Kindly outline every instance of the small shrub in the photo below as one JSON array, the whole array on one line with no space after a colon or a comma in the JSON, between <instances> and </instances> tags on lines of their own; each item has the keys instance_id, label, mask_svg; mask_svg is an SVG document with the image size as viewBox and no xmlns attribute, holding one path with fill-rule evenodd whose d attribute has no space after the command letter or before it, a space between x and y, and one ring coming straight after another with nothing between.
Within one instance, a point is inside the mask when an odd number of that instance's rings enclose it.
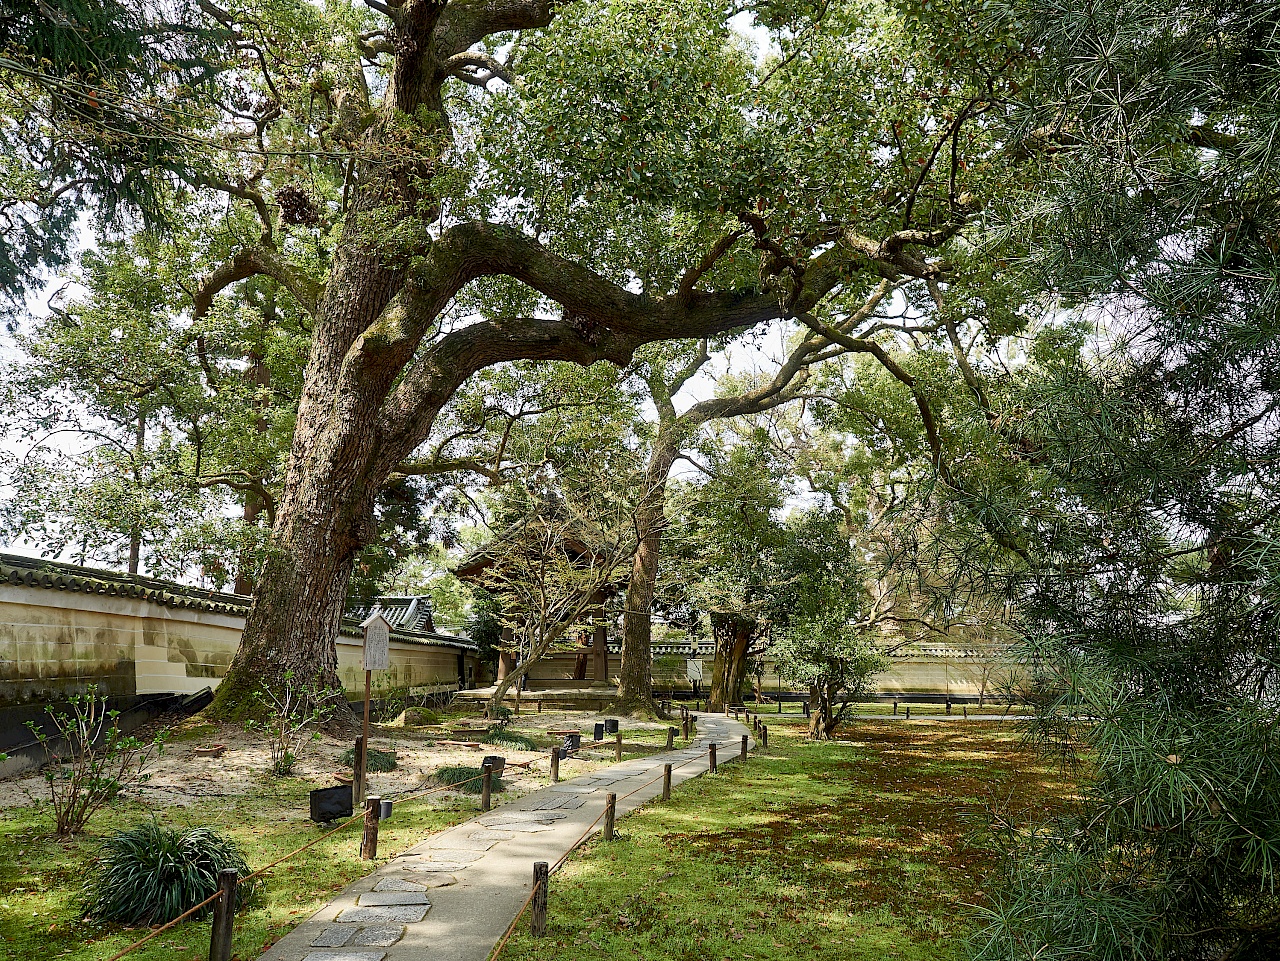
<instances>
[{"instance_id":1,"label":"small shrub","mask_svg":"<svg viewBox=\"0 0 1280 961\"><path fill-rule=\"evenodd\" d=\"M271 759L271 775L281 777L291 774L303 745L308 740L317 740L320 734L311 728L323 718L324 712L320 705L320 689L304 687L294 688L292 671L284 674L284 691L279 693L265 686L253 694L265 719L249 719L245 725L247 732L266 737Z\"/></svg>"},{"instance_id":2,"label":"small shrub","mask_svg":"<svg viewBox=\"0 0 1280 961\"><path fill-rule=\"evenodd\" d=\"M151 822L115 834L104 841L98 868L85 887L85 916L128 925L147 925L166 923L212 895L218 889L218 875L222 869L233 868L241 878L251 873L236 843L207 828L178 831ZM242 908L254 893L256 883L239 884L236 909Z\"/></svg>"},{"instance_id":3,"label":"small shrub","mask_svg":"<svg viewBox=\"0 0 1280 961\"><path fill-rule=\"evenodd\" d=\"M480 767L460 766L449 766L438 769L433 775L433 779L440 785L454 787L461 792L471 794L481 794L483 789L482 771ZM505 787L504 782L496 776L491 779L491 791L502 791Z\"/></svg>"},{"instance_id":4,"label":"small shrub","mask_svg":"<svg viewBox=\"0 0 1280 961\"><path fill-rule=\"evenodd\" d=\"M514 715L514 710L503 705L498 705L493 709L492 716L492 720L496 721L499 725L504 726L510 722Z\"/></svg>"},{"instance_id":5,"label":"small shrub","mask_svg":"<svg viewBox=\"0 0 1280 961\"><path fill-rule=\"evenodd\" d=\"M483 743L506 747L513 750L536 751L538 747L535 741L528 736L499 727L491 730L481 739Z\"/></svg>"},{"instance_id":6,"label":"small shrub","mask_svg":"<svg viewBox=\"0 0 1280 961\"><path fill-rule=\"evenodd\" d=\"M397 767L397 761L394 751L384 751L372 748L366 748L366 772L376 773L394 771ZM354 770L355 758L355 748L349 748L339 757L339 763Z\"/></svg>"},{"instance_id":7,"label":"small shrub","mask_svg":"<svg viewBox=\"0 0 1280 961\"><path fill-rule=\"evenodd\" d=\"M54 730L52 736L31 722L27 725L44 750L49 762L43 773L49 786L55 819L55 832L61 838L81 832L93 814L116 797L124 788L142 783L149 778L145 770L153 755L161 750L166 734L162 734L149 743L125 734L116 725L120 711L108 710L106 698L94 693L71 695L65 708L50 710L49 714Z\"/></svg>"}]
</instances>

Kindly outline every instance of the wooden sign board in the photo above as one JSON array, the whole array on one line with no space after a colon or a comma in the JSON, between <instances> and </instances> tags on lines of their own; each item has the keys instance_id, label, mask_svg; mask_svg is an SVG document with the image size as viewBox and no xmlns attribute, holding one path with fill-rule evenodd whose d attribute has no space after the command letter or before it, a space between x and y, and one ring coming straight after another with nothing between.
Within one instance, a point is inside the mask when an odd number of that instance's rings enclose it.
<instances>
[{"instance_id":1,"label":"wooden sign board","mask_svg":"<svg viewBox=\"0 0 1280 961\"><path fill-rule=\"evenodd\" d=\"M361 624L364 634L363 669L367 671L384 671L389 669L389 651L390 625L380 612L375 612Z\"/></svg>"}]
</instances>

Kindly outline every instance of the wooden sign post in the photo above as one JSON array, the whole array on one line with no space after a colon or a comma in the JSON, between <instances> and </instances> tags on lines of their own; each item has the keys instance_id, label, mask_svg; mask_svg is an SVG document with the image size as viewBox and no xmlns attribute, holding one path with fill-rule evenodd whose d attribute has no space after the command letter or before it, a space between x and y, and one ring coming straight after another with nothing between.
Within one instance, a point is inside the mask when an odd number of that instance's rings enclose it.
<instances>
[{"instance_id":1,"label":"wooden sign post","mask_svg":"<svg viewBox=\"0 0 1280 961\"><path fill-rule=\"evenodd\" d=\"M374 670L384 671L389 669L389 653L390 623L376 610L360 625L364 633L363 662L365 678L363 733L353 784L353 804L360 805L365 797L366 762L369 739L371 685L371 675Z\"/></svg>"}]
</instances>

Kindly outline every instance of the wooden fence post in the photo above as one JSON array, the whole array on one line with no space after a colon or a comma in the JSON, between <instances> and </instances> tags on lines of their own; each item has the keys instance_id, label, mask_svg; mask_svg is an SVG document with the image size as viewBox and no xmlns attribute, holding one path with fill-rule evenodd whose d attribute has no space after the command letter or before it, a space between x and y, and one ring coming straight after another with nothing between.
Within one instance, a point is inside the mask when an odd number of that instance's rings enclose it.
<instances>
[{"instance_id":1,"label":"wooden fence post","mask_svg":"<svg viewBox=\"0 0 1280 961\"><path fill-rule=\"evenodd\" d=\"M670 799L672 776L672 764L668 763L664 764L662 800L669 801Z\"/></svg>"},{"instance_id":2,"label":"wooden fence post","mask_svg":"<svg viewBox=\"0 0 1280 961\"><path fill-rule=\"evenodd\" d=\"M622 761L623 745L623 733L620 731L615 734L615 761Z\"/></svg>"},{"instance_id":3,"label":"wooden fence post","mask_svg":"<svg viewBox=\"0 0 1280 961\"><path fill-rule=\"evenodd\" d=\"M717 743L711 743L709 747L709 765L708 772L713 774L717 772Z\"/></svg>"},{"instance_id":4,"label":"wooden fence post","mask_svg":"<svg viewBox=\"0 0 1280 961\"><path fill-rule=\"evenodd\" d=\"M365 787L365 768L366 760L363 736L358 736L355 741L354 750L352 789L353 805L358 807L363 803Z\"/></svg>"},{"instance_id":5,"label":"wooden fence post","mask_svg":"<svg viewBox=\"0 0 1280 961\"><path fill-rule=\"evenodd\" d=\"M546 935L547 921L547 909L549 874L549 862L535 862L533 875L534 890L531 907L531 934L535 937L542 937Z\"/></svg>"},{"instance_id":6,"label":"wooden fence post","mask_svg":"<svg viewBox=\"0 0 1280 961\"><path fill-rule=\"evenodd\" d=\"M232 951L235 905L237 893L237 874L234 868L226 868L219 873L219 886L221 890L221 898L214 903L214 907L210 940L209 961L229 961Z\"/></svg>"},{"instance_id":7,"label":"wooden fence post","mask_svg":"<svg viewBox=\"0 0 1280 961\"><path fill-rule=\"evenodd\" d=\"M672 750L674 745L674 738L677 730L673 727L668 727L667 732L666 750Z\"/></svg>"},{"instance_id":8,"label":"wooden fence post","mask_svg":"<svg viewBox=\"0 0 1280 961\"><path fill-rule=\"evenodd\" d=\"M740 760L745 760L747 756L749 739L748 735L744 734L741 737Z\"/></svg>"},{"instance_id":9,"label":"wooden fence post","mask_svg":"<svg viewBox=\"0 0 1280 961\"><path fill-rule=\"evenodd\" d=\"M491 785L493 765L486 763L482 765L483 780L482 785L481 810L486 813L491 810Z\"/></svg>"},{"instance_id":10,"label":"wooden fence post","mask_svg":"<svg viewBox=\"0 0 1280 961\"><path fill-rule=\"evenodd\" d=\"M761 725L761 744L763 748L768 749L768 725Z\"/></svg>"},{"instance_id":11,"label":"wooden fence post","mask_svg":"<svg viewBox=\"0 0 1280 961\"><path fill-rule=\"evenodd\" d=\"M616 811L616 794L610 792L606 797L606 803L604 821L604 837L605 841L612 841L614 838L614 827Z\"/></svg>"},{"instance_id":12,"label":"wooden fence post","mask_svg":"<svg viewBox=\"0 0 1280 961\"><path fill-rule=\"evenodd\" d=\"M552 784L559 782L559 747L552 747L550 754L550 771Z\"/></svg>"},{"instance_id":13,"label":"wooden fence post","mask_svg":"<svg viewBox=\"0 0 1280 961\"><path fill-rule=\"evenodd\" d=\"M682 720L682 739L688 740L689 736L689 719L687 715L685 715Z\"/></svg>"},{"instance_id":14,"label":"wooden fence post","mask_svg":"<svg viewBox=\"0 0 1280 961\"><path fill-rule=\"evenodd\" d=\"M369 796L365 802L364 829L360 853L362 858L368 860L376 859L379 827L379 819L381 800L379 796Z\"/></svg>"}]
</instances>

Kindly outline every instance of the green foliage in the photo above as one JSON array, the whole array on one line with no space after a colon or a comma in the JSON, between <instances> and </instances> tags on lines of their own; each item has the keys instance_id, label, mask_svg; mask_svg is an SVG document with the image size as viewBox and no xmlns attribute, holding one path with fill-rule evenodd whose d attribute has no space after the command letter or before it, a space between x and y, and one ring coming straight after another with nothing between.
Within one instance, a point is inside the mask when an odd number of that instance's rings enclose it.
<instances>
[{"instance_id":1,"label":"green foliage","mask_svg":"<svg viewBox=\"0 0 1280 961\"><path fill-rule=\"evenodd\" d=\"M134 926L163 924L177 917L214 894L219 889L219 873L233 868L241 879L251 872L237 843L208 828L170 829L151 821L117 833L103 841L98 868L85 886L85 914L99 920ZM254 898L258 885L256 881L238 884L235 910L240 911Z\"/></svg>"},{"instance_id":2,"label":"green foliage","mask_svg":"<svg viewBox=\"0 0 1280 961\"><path fill-rule=\"evenodd\" d=\"M396 755L394 751L385 751L374 748L366 748L366 772L379 773L396 770L397 766ZM339 756L338 762L345 767L354 768L355 760L355 748L349 748Z\"/></svg>"},{"instance_id":3,"label":"green foliage","mask_svg":"<svg viewBox=\"0 0 1280 961\"><path fill-rule=\"evenodd\" d=\"M93 815L127 788L143 783L149 778L146 769L152 757L162 749L166 737L163 732L150 742L125 734L118 726L120 711L109 709L107 699L94 692L70 695L65 705L53 707L48 710L52 731L47 731L33 722L26 724L44 751L48 762L43 774L49 787L57 836L65 837L82 832Z\"/></svg>"},{"instance_id":4,"label":"green foliage","mask_svg":"<svg viewBox=\"0 0 1280 961\"><path fill-rule=\"evenodd\" d=\"M118 225L137 219L150 226L169 222L168 185L176 173L185 172L192 155L187 142L188 114L207 104L230 44L228 34L204 15L194 0L137 3L126 0L9 0L0 11L0 109L8 120L0 129L0 206L5 225L0 247L0 310L7 314L21 309L24 294L37 290L46 270L67 265L85 204L96 203L101 221Z\"/></svg>"},{"instance_id":5,"label":"green foliage","mask_svg":"<svg viewBox=\"0 0 1280 961\"><path fill-rule=\"evenodd\" d=\"M1274 956L1280 913L1275 893L1280 852L1280 753L1275 738L1274 666L1280 659L1274 620L1280 589L1274 356L1280 320L1275 242L1280 217L1273 200L1280 173L1275 146L1279 34L1275 3L1227 2L1202 6L1121 0L1085 5L1050 0L1012 5L1044 55L1018 117L1020 150L1053 153L1057 168L1037 202L1010 212L1011 230L1031 238L1027 267L1094 329L1092 354L1073 360L1053 353L1003 386L1002 409L1010 421L1004 495L992 490L992 518L1008 517L1021 549L1012 597L1022 620L1037 709L1030 736L1047 752L1079 766L1084 777L1079 808L1065 817L995 832L1007 871L974 949L979 958L1192 961L1205 958L1262 959Z\"/></svg>"},{"instance_id":6,"label":"green foliage","mask_svg":"<svg viewBox=\"0 0 1280 961\"><path fill-rule=\"evenodd\" d=\"M437 769L432 775L432 779L440 785L455 788L463 793L472 794L480 794L483 790L483 771L480 767L458 766L448 766ZM491 791L498 791L506 790L502 780L496 776L491 775Z\"/></svg>"},{"instance_id":7,"label":"green foliage","mask_svg":"<svg viewBox=\"0 0 1280 961\"><path fill-rule=\"evenodd\" d=\"M245 720L246 731L257 735L266 741L270 755L270 774L275 777L284 777L293 773L294 766L306 741L319 739L318 724L328 715L323 703L323 692L316 686L297 682L292 671L287 671L283 676L283 687L278 691L268 687L260 687L253 692L253 700L256 706L256 716Z\"/></svg>"},{"instance_id":8,"label":"green foliage","mask_svg":"<svg viewBox=\"0 0 1280 961\"><path fill-rule=\"evenodd\" d=\"M526 735L511 731L504 727L492 728L481 738L483 742L515 750L532 751L538 750L538 746L534 740Z\"/></svg>"}]
</instances>

